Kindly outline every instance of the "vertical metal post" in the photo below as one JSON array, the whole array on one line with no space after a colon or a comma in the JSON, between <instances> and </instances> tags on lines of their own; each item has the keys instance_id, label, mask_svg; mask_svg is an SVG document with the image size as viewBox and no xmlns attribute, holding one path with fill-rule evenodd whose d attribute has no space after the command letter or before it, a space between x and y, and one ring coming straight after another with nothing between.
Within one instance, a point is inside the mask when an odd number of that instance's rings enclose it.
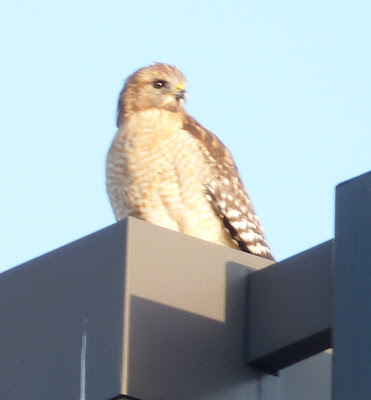
<instances>
[{"instance_id":1,"label":"vertical metal post","mask_svg":"<svg viewBox=\"0 0 371 400\"><path fill-rule=\"evenodd\" d=\"M333 376L333 400L366 399L371 399L371 172L339 184L336 189L335 261L334 282L334 324L333 341L334 353Z\"/></svg>"}]
</instances>

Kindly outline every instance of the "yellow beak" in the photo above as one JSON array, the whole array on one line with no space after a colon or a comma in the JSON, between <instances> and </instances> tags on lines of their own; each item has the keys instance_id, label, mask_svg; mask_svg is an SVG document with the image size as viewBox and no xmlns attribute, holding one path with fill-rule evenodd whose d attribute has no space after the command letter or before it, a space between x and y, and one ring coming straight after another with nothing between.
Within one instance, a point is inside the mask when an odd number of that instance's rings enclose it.
<instances>
[{"instance_id":1,"label":"yellow beak","mask_svg":"<svg viewBox=\"0 0 371 400\"><path fill-rule=\"evenodd\" d=\"M179 83L176 86L177 93L176 91L175 95L178 100L181 99L185 100L186 98L186 91L183 84Z\"/></svg>"}]
</instances>

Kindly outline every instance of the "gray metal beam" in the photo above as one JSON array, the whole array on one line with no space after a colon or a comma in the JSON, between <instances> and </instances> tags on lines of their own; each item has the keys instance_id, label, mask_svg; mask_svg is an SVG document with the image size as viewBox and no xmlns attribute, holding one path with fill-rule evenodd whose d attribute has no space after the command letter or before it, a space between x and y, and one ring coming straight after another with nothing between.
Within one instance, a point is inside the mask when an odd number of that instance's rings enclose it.
<instances>
[{"instance_id":1,"label":"gray metal beam","mask_svg":"<svg viewBox=\"0 0 371 400\"><path fill-rule=\"evenodd\" d=\"M331 308L332 292L332 275L333 241L329 241L276 264L268 268L250 274L247 279L248 308L247 313L247 360L253 365L273 374L279 370L331 347L331 338L332 312Z\"/></svg>"},{"instance_id":2,"label":"gray metal beam","mask_svg":"<svg viewBox=\"0 0 371 400\"><path fill-rule=\"evenodd\" d=\"M231 398L257 400L258 382L256 370L246 367L243 356L245 301L245 276L255 269L269 265L271 261L236 250L203 241L131 218L121 222L6 272L0 275L0 400L41 399L64 400L68 399L109 400L121 395L127 398L150 400L183 400L187 399L220 400ZM279 387L266 387L266 392L270 399L278 398Z\"/></svg>"},{"instance_id":3,"label":"gray metal beam","mask_svg":"<svg viewBox=\"0 0 371 400\"><path fill-rule=\"evenodd\" d=\"M301 400L330 399L331 354L323 353L285 369L278 377L272 377L245 364L244 354L246 314L246 276L269 265L271 261L236 250L203 241L131 218L0 274L0 399L106 400L120 399L143 400L243 400L297 400L299 392Z\"/></svg>"},{"instance_id":4,"label":"gray metal beam","mask_svg":"<svg viewBox=\"0 0 371 400\"><path fill-rule=\"evenodd\" d=\"M334 288L334 353L333 376L333 400L371 399L371 171L365 174L338 185L336 191L336 232Z\"/></svg>"}]
</instances>

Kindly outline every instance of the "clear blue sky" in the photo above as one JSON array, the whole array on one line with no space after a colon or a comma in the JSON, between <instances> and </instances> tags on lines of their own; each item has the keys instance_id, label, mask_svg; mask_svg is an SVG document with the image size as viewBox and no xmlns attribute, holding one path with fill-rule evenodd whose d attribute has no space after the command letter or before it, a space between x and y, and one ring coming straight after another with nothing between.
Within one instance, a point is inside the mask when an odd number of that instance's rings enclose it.
<instances>
[{"instance_id":1,"label":"clear blue sky","mask_svg":"<svg viewBox=\"0 0 371 400\"><path fill-rule=\"evenodd\" d=\"M2 0L0 7L1 62L0 72L0 171L1 177L0 218L0 271L19 264L114 223L114 219L105 190L105 156L115 132L115 114L117 97L125 78L136 69L156 61L174 64L183 71L188 80L188 112L213 132L230 148L277 259L282 260L334 236L334 185L370 170L371 161L371 1L248 1L128 1L122 0L90 1Z\"/></svg>"}]
</instances>

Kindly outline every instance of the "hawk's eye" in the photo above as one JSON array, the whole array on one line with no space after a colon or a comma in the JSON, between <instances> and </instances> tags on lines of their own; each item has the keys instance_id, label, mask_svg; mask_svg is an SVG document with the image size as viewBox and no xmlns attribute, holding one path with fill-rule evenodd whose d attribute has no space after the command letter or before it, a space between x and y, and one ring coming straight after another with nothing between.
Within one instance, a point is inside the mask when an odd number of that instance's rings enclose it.
<instances>
[{"instance_id":1,"label":"hawk's eye","mask_svg":"<svg viewBox=\"0 0 371 400\"><path fill-rule=\"evenodd\" d=\"M163 87L166 87L168 83L165 81L161 80L157 80L153 83L153 87L157 89L159 89Z\"/></svg>"}]
</instances>

